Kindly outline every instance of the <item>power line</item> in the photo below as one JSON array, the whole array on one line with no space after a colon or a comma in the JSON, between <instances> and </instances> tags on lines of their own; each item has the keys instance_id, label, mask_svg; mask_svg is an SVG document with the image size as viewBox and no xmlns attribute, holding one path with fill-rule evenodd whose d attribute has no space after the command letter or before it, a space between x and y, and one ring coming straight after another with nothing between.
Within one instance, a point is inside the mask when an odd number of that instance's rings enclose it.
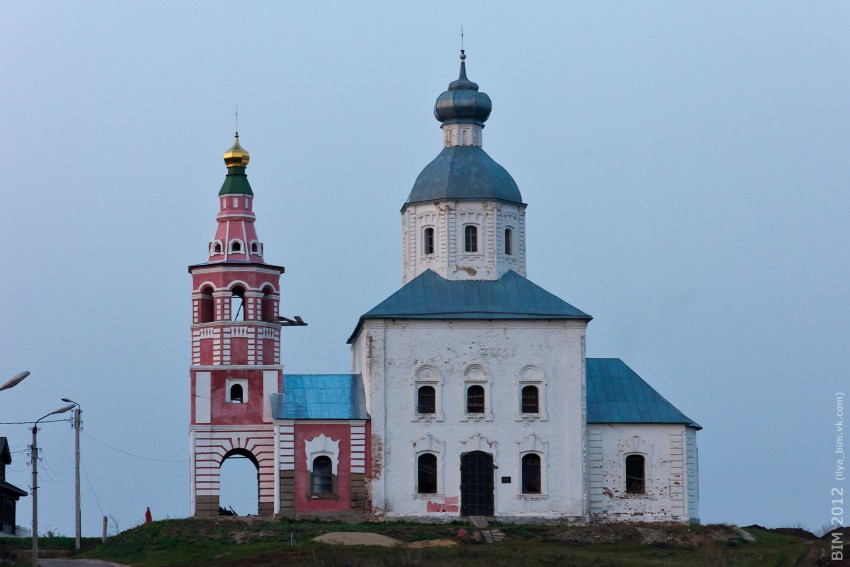
<instances>
[{"instance_id":1,"label":"power line","mask_svg":"<svg viewBox=\"0 0 850 567\"><path fill-rule=\"evenodd\" d=\"M97 504L102 516L106 516L103 510L98 497L89 478L84 466L83 466L81 461L81 467L87 482L95 498Z\"/></svg>"},{"instance_id":2,"label":"power line","mask_svg":"<svg viewBox=\"0 0 850 567\"><path fill-rule=\"evenodd\" d=\"M0 425L31 425L37 423L34 421L23 421L19 422L0 422ZM62 422L67 422L69 419L55 419L51 420L42 420L38 423Z\"/></svg>"},{"instance_id":3,"label":"power line","mask_svg":"<svg viewBox=\"0 0 850 567\"><path fill-rule=\"evenodd\" d=\"M154 462L173 463L185 463L189 460L169 460L152 458L140 456L123 450L110 445L93 437L85 432L81 431L82 434L91 439L113 450L122 454L142 460L150 461Z\"/></svg>"}]
</instances>

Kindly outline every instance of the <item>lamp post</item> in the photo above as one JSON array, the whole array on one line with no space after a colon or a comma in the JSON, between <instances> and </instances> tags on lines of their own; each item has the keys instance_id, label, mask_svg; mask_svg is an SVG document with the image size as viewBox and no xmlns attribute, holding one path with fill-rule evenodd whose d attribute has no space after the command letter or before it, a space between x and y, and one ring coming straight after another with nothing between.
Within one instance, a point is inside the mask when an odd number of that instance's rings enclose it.
<instances>
[{"instance_id":1,"label":"lamp post","mask_svg":"<svg viewBox=\"0 0 850 567\"><path fill-rule=\"evenodd\" d=\"M76 405L74 412L75 446L75 517L76 525L75 548L78 552L81 548L81 511L80 488L80 438L81 416L81 407L79 403L67 398L62 398L62 401Z\"/></svg>"},{"instance_id":2,"label":"lamp post","mask_svg":"<svg viewBox=\"0 0 850 567\"><path fill-rule=\"evenodd\" d=\"M38 510L37 501L37 494L38 490L37 479L37 460L38 456L37 441L37 436L38 424L44 419L52 415L67 412L75 407L72 403L50 412L36 421L32 429L33 438L31 447L32 453L31 459L32 467L32 500L33 504L32 519L32 536L33 540L32 547L32 564L34 567L38 565L38 519L37 514Z\"/></svg>"},{"instance_id":3,"label":"lamp post","mask_svg":"<svg viewBox=\"0 0 850 567\"><path fill-rule=\"evenodd\" d=\"M16 375L9 380L0 387L0 391L14 387L28 376L30 375L30 371L25 371Z\"/></svg>"}]
</instances>

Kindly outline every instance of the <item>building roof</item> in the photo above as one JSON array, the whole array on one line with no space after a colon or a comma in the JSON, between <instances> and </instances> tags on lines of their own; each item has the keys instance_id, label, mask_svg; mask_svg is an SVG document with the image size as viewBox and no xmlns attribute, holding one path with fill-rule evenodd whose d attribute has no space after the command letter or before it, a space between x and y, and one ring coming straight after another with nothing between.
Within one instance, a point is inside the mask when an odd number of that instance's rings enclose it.
<instances>
[{"instance_id":1,"label":"building roof","mask_svg":"<svg viewBox=\"0 0 850 567\"><path fill-rule=\"evenodd\" d=\"M12 460L11 458L11 454L6 437L0 437L0 464L5 465L11 464Z\"/></svg>"},{"instance_id":2,"label":"building roof","mask_svg":"<svg viewBox=\"0 0 850 567\"><path fill-rule=\"evenodd\" d=\"M357 374L284 374L283 379L283 393L272 395L272 411L274 419L368 419L365 402L365 394L361 376Z\"/></svg>"},{"instance_id":3,"label":"building roof","mask_svg":"<svg viewBox=\"0 0 850 567\"><path fill-rule=\"evenodd\" d=\"M447 280L429 269L417 276L395 293L362 316L348 341L352 343L364 321L368 319L452 319L478 320L501 319L579 319L588 321L593 318L515 272L509 271L499 280Z\"/></svg>"},{"instance_id":4,"label":"building roof","mask_svg":"<svg viewBox=\"0 0 850 567\"><path fill-rule=\"evenodd\" d=\"M682 424L699 429L703 428L686 416L657 392L619 358L586 358L586 389L587 423L637 423Z\"/></svg>"},{"instance_id":5,"label":"building roof","mask_svg":"<svg viewBox=\"0 0 850 567\"><path fill-rule=\"evenodd\" d=\"M21 497L26 495L28 493L9 483L4 480L0 480L0 494L4 494L12 497L16 500ZM0 467L4 467L12 463L11 454L6 437L0 437Z\"/></svg>"},{"instance_id":6,"label":"building roof","mask_svg":"<svg viewBox=\"0 0 850 567\"><path fill-rule=\"evenodd\" d=\"M480 146L453 146L444 148L438 156L422 170L416 180L405 205L413 203L440 200L498 200L523 205L521 196L518 186L507 170L492 159Z\"/></svg>"}]
</instances>

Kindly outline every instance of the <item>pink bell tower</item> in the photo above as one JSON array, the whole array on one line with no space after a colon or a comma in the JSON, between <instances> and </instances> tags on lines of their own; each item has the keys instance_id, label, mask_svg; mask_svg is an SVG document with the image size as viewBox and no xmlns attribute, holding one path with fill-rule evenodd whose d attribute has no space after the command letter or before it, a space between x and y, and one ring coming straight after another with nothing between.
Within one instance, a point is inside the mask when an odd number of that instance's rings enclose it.
<instances>
[{"instance_id":1,"label":"pink bell tower","mask_svg":"<svg viewBox=\"0 0 850 567\"><path fill-rule=\"evenodd\" d=\"M188 267L192 278L192 363L190 373L191 404L190 437L190 485L191 515L202 517L219 515L219 468L228 457L236 456L249 458L258 469L258 510L261 516L272 516L275 505L275 448L270 397L281 390L280 338L282 325L279 318L280 278L285 268L265 263L263 245L256 234L252 192L245 170L251 156L240 146L237 132L234 144L224 153L227 175L219 193L220 208L215 235L209 245L207 262Z\"/></svg>"}]
</instances>

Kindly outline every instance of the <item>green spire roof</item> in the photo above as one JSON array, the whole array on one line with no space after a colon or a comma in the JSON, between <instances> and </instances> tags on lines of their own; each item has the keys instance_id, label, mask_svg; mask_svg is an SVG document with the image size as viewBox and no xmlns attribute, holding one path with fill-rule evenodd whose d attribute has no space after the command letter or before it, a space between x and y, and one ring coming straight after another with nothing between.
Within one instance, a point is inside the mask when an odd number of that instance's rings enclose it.
<instances>
[{"instance_id":1,"label":"green spire roof","mask_svg":"<svg viewBox=\"0 0 850 567\"><path fill-rule=\"evenodd\" d=\"M245 172L247 168L236 166L229 166L227 175L219 193L220 196L236 194L254 196Z\"/></svg>"}]
</instances>

